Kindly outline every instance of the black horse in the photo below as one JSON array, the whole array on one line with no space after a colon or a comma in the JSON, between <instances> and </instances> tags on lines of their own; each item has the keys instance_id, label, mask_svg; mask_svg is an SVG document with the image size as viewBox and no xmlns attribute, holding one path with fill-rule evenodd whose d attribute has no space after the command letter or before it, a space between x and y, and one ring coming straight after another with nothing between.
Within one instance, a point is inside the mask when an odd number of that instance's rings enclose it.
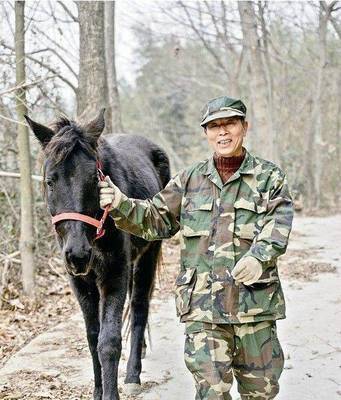
<instances>
[{"instance_id":1,"label":"black horse","mask_svg":"<svg viewBox=\"0 0 341 400\"><path fill-rule=\"evenodd\" d=\"M144 336L148 315L149 301L151 296L157 263L161 248L161 241L147 242L116 229L113 221L109 216L104 223L105 235L95 241L96 228L86 223L75 220L63 220L55 224L58 239L72 287L80 305L85 320L88 342L93 361L95 385L94 400L114 400L119 399L117 384L118 368L122 345L121 340L122 314L127 292L129 293L130 308L131 346L125 381L129 389L138 389L140 384L141 360L144 344ZM45 158L44 165L44 190L49 212L53 216L66 212L74 212L100 219L103 213L99 206L98 171L95 163L101 161L103 171L129 197L144 199L150 198L167 184L170 174L168 157L160 148L144 137L132 135L108 135L100 137L104 127L104 109L94 120L85 125L63 118L50 127L43 126L26 117L28 123L42 146Z\"/></svg>"}]
</instances>

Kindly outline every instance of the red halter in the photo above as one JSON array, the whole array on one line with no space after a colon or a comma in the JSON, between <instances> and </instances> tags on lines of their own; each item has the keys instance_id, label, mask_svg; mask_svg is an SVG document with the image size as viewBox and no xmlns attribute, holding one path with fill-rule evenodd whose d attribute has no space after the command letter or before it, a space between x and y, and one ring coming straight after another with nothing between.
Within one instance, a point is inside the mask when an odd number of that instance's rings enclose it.
<instances>
[{"instance_id":1,"label":"red halter","mask_svg":"<svg viewBox=\"0 0 341 400\"><path fill-rule=\"evenodd\" d=\"M84 222L97 228L95 240L99 239L101 237L105 234L105 229L104 231L103 226L108 215L110 207L108 204L105 209L101 219L99 220L83 214L74 212L67 212L58 214L52 217L52 224L54 225L60 221L69 220L76 220ZM101 162L97 159L96 163L98 178L101 182L105 180L105 176L102 171L102 166Z\"/></svg>"}]
</instances>

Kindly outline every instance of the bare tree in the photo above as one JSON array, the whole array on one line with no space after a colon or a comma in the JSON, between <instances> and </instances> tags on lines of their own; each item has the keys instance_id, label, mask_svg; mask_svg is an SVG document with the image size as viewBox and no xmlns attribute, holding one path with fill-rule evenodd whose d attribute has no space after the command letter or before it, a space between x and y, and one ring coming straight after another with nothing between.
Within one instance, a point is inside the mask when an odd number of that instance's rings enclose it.
<instances>
[{"instance_id":1,"label":"bare tree","mask_svg":"<svg viewBox=\"0 0 341 400\"><path fill-rule=\"evenodd\" d=\"M243 52L238 52L239 39L232 35L237 21L230 18L230 9L224 0L213 2L205 0L192 2L180 1L174 2L174 6L170 8L168 4L164 5L160 5L160 11L174 23L182 27L186 30L186 34L190 33L191 38L200 43L210 56L215 65L221 74L223 82L226 82L230 96L238 96L240 92L239 77L241 70L243 58Z\"/></svg>"},{"instance_id":2,"label":"bare tree","mask_svg":"<svg viewBox=\"0 0 341 400\"><path fill-rule=\"evenodd\" d=\"M250 73L250 94L252 103L253 115L253 136L256 140L252 141L253 146L256 150L256 152L265 158L272 160L274 159L274 142L270 112L272 107L269 107L269 94L267 90L267 83L262 55L261 41L258 34L257 25L257 18L254 7L253 2L249 1L239 1L238 5L240 16L243 35L243 44L246 51L248 62L248 66Z\"/></svg>"},{"instance_id":3,"label":"bare tree","mask_svg":"<svg viewBox=\"0 0 341 400\"><path fill-rule=\"evenodd\" d=\"M104 21L105 29L105 53L108 94L108 99L110 107L110 111L109 116L111 117L110 132L122 132L123 130L121 117L121 113L117 79L115 57L115 1L107 1L105 4L105 23Z\"/></svg>"},{"instance_id":4,"label":"bare tree","mask_svg":"<svg viewBox=\"0 0 341 400\"><path fill-rule=\"evenodd\" d=\"M277 130L277 121L275 109L274 94L274 87L273 70L270 56L269 47L269 33L266 22L265 11L268 6L268 1L258 1L258 13L260 21L261 31L262 35L261 40L262 51L261 51L264 68L264 72L267 88L267 97L269 110L268 115L269 127L273 140L273 160L279 161L279 154L280 154L278 141Z\"/></svg>"},{"instance_id":5,"label":"bare tree","mask_svg":"<svg viewBox=\"0 0 341 400\"><path fill-rule=\"evenodd\" d=\"M24 122L24 116L27 112L26 101L26 91L25 86L21 86L25 83L25 26L24 19L25 1L17 1L15 4L15 47L16 69L16 84L18 87L16 95L16 105L18 124L18 134L17 138L19 151L20 183L21 207L21 222L20 249L22 268L22 273L23 287L26 294L32 295L34 287L34 245L33 222L33 195L31 175L31 158L28 129Z\"/></svg>"},{"instance_id":6,"label":"bare tree","mask_svg":"<svg viewBox=\"0 0 341 400\"><path fill-rule=\"evenodd\" d=\"M340 39L341 39L341 23L332 13L341 9L340 1L336 1L334 0L328 5L325 1L321 1L320 4L325 11L329 15L329 19L335 31Z\"/></svg>"},{"instance_id":7,"label":"bare tree","mask_svg":"<svg viewBox=\"0 0 341 400\"><path fill-rule=\"evenodd\" d=\"M308 178L308 189L311 206L319 208L321 203L321 179L323 168L323 154L326 144L323 139L323 132L322 128L323 124L322 118L323 118L322 108L323 100L323 90L325 79L325 73L327 65L327 26L335 1L328 6L320 1L319 6L318 44L318 59L316 79L315 89L312 98L312 115L308 139L308 145L306 151L306 174Z\"/></svg>"},{"instance_id":8,"label":"bare tree","mask_svg":"<svg viewBox=\"0 0 341 400\"><path fill-rule=\"evenodd\" d=\"M79 80L77 100L77 111L78 115L83 113L89 115L95 115L99 109L106 106L108 97L106 76L105 59L104 22L104 2L98 1L82 1L77 3L78 7L79 31L79 39L80 43L79 48Z\"/></svg>"}]
</instances>

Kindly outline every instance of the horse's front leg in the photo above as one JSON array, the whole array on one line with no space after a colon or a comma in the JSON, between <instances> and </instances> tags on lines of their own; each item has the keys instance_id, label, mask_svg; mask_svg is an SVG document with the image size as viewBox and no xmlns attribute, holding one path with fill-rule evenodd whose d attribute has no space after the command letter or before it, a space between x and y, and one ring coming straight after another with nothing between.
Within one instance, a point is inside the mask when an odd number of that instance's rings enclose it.
<instances>
[{"instance_id":1,"label":"horse's front leg","mask_svg":"<svg viewBox=\"0 0 341 400\"><path fill-rule=\"evenodd\" d=\"M104 286L100 287L100 300L101 304L100 315L100 332L98 344L98 352L102 370L103 400L119 400L117 380L118 380L118 367L121 354L122 345L121 340L122 316L126 293L126 279L116 277L114 281L117 286Z\"/></svg>"},{"instance_id":2,"label":"horse's front leg","mask_svg":"<svg viewBox=\"0 0 341 400\"><path fill-rule=\"evenodd\" d=\"M134 270L133 279L133 288L131 298L131 349L129 359L127 365L127 372L125 380L126 388L126 392L130 394L138 394L141 390L140 376L142 368L142 362L141 362L143 347L145 344L144 340L146 323L148 319L149 305L154 279L157 261L161 246L161 242L156 242L149 245L147 249L143 254Z\"/></svg>"},{"instance_id":3,"label":"horse's front leg","mask_svg":"<svg viewBox=\"0 0 341 400\"><path fill-rule=\"evenodd\" d=\"M101 367L98 356L97 348L98 342L98 337L100 329L99 318L99 295L97 287L94 280L93 281L85 282L81 277L71 277L70 279L71 285L80 305L83 315L86 327L87 337L89 347L93 362L94 378L95 387L94 390L94 400L102 400L102 390Z\"/></svg>"}]
</instances>

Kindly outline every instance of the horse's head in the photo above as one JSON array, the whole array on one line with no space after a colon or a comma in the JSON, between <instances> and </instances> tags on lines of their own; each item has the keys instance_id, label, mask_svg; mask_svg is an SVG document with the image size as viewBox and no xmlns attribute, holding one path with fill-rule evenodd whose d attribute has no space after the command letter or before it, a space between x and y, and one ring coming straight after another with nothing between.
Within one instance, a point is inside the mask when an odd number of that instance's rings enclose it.
<instances>
[{"instance_id":1,"label":"horse's head","mask_svg":"<svg viewBox=\"0 0 341 400\"><path fill-rule=\"evenodd\" d=\"M65 118L61 118L49 127L41 125L26 117L28 123L41 144L45 156L44 167L44 191L48 208L52 216L66 212L74 212L94 217L99 209L99 193L97 185L98 181L96 164L98 140L104 128L104 110L102 110L96 118L83 126ZM81 274L85 275L90 271L92 255L92 244L96 231L94 227L77 220L63 220L56 224L57 237L65 260L68 272L74 275Z\"/></svg>"}]
</instances>

